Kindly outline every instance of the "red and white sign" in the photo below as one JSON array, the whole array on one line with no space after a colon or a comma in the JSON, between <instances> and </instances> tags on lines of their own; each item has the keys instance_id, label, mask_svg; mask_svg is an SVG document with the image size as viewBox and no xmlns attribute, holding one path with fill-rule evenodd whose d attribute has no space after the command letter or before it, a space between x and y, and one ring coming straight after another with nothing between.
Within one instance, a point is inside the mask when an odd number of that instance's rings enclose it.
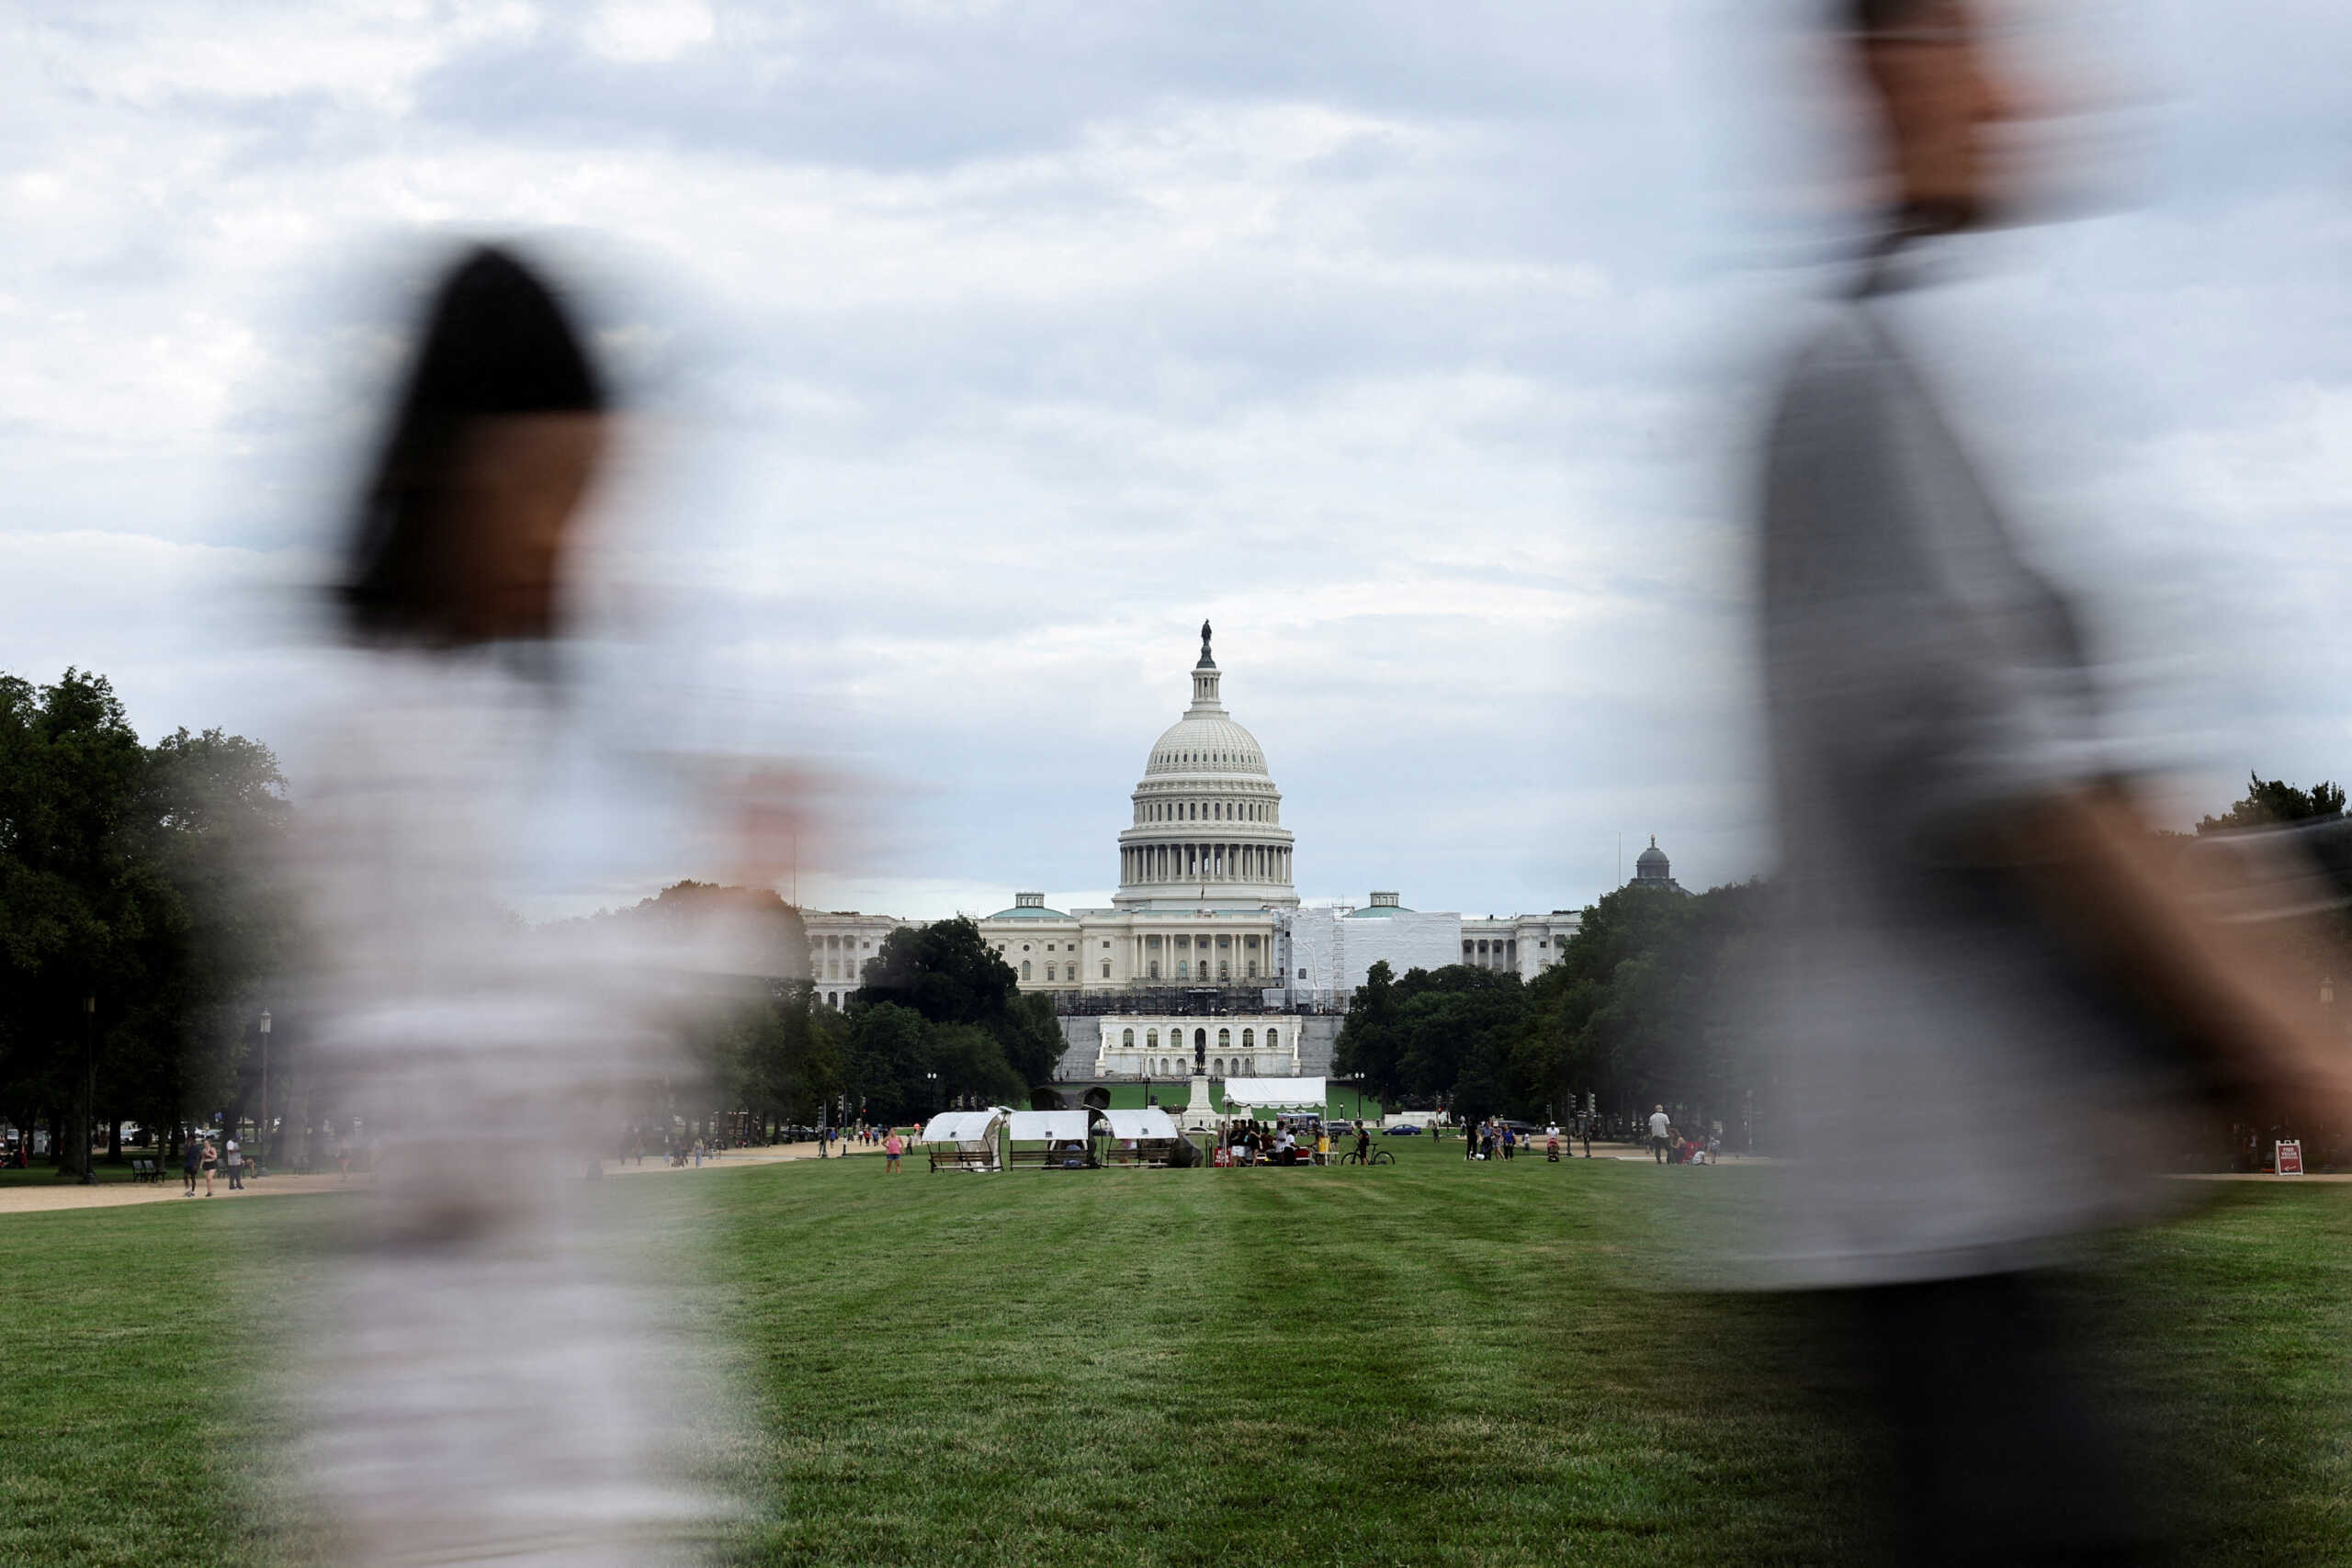
<instances>
[{"instance_id":1,"label":"red and white sign","mask_svg":"<svg viewBox=\"0 0 2352 1568\"><path fill-rule=\"evenodd\" d=\"M2304 1174L2301 1146L2299 1140L2281 1140L2276 1145L2276 1173L2280 1176L2301 1176Z\"/></svg>"}]
</instances>

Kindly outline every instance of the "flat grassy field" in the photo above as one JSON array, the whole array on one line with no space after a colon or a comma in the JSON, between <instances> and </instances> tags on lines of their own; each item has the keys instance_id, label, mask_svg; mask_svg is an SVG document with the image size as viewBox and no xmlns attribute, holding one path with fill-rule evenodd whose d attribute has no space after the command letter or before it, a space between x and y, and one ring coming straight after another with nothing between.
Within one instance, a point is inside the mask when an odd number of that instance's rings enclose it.
<instances>
[{"instance_id":1,"label":"flat grassy field","mask_svg":"<svg viewBox=\"0 0 2352 1568\"><path fill-rule=\"evenodd\" d=\"M1609 1160L1464 1166L1458 1146L1395 1140L1401 1164L1378 1170L1107 1172L885 1176L877 1157L614 1179L598 1190L616 1222L690 1235L707 1284L681 1296L736 1340L754 1517L729 1544L733 1561L783 1563L1833 1563L1854 1559L1853 1503L1876 1446L1849 1435L1853 1390L1792 1371L1810 1320L1780 1301L1675 1292L1668 1243L1732 1224L1770 1169L1669 1170ZM152 1565L301 1562L311 1535L277 1483L284 1457L241 1396L268 1353L263 1326L300 1310L286 1236L333 1214L333 1196L0 1217L9 1308L0 1319L0 1563ZM2100 1362L2101 1382L2177 1429L2165 1495L2196 1514L2199 1562L2352 1562L2351 1188L2231 1185L2189 1219L2119 1241L2080 1288L2087 1304L2138 1324Z\"/></svg>"}]
</instances>

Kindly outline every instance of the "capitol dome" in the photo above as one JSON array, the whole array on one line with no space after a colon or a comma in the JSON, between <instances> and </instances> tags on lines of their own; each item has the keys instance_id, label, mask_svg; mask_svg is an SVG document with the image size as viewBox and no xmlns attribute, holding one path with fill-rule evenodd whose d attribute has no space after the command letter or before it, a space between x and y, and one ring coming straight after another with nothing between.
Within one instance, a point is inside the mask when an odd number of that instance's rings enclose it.
<instances>
[{"instance_id":1,"label":"capitol dome","mask_svg":"<svg viewBox=\"0 0 2352 1568\"><path fill-rule=\"evenodd\" d=\"M1265 775L1267 772L1257 740L1247 729L1228 718L1188 716L1164 732L1153 748L1146 768L1147 777L1161 773L1245 773Z\"/></svg>"},{"instance_id":2,"label":"capitol dome","mask_svg":"<svg viewBox=\"0 0 2352 1568\"><path fill-rule=\"evenodd\" d=\"M1291 865L1292 835L1279 824L1281 800L1256 738L1228 715L1219 700L1220 672L1210 652L1209 627L1204 623L1200 660L1192 671L1193 700L1189 709L1151 746L1142 781L1132 795L1133 824L1120 835L1120 880L1114 906L1132 908L1257 908L1296 905Z\"/></svg>"}]
</instances>

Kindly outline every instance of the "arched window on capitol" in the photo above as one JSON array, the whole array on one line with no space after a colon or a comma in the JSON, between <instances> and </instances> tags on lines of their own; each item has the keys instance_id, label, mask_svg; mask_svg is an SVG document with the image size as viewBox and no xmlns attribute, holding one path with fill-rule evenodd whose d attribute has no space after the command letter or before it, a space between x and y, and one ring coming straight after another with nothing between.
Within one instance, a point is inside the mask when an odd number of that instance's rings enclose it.
<instances>
[{"instance_id":1,"label":"arched window on capitol","mask_svg":"<svg viewBox=\"0 0 2352 1568\"><path fill-rule=\"evenodd\" d=\"M1246 1049L1251 1048L1254 1043L1254 1030L1246 1027L1242 1032L1241 1040L1242 1046Z\"/></svg>"},{"instance_id":2,"label":"arched window on capitol","mask_svg":"<svg viewBox=\"0 0 2352 1568\"><path fill-rule=\"evenodd\" d=\"M1225 1049L1229 1047L1231 1043L1231 1032L1229 1028L1221 1028L1217 1031L1216 1039L1216 1043L1219 1049Z\"/></svg>"},{"instance_id":3,"label":"arched window on capitol","mask_svg":"<svg viewBox=\"0 0 2352 1568\"><path fill-rule=\"evenodd\" d=\"M1131 1027L1123 1031L1121 1044L1125 1048L1132 1048L1135 1043L1135 1032Z\"/></svg>"},{"instance_id":4,"label":"arched window on capitol","mask_svg":"<svg viewBox=\"0 0 2352 1568\"><path fill-rule=\"evenodd\" d=\"M1021 978L1025 981L1032 977L1032 966L1029 961L1024 960L1021 966Z\"/></svg>"},{"instance_id":5,"label":"arched window on capitol","mask_svg":"<svg viewBox=\"0 0 2352 1568\"><path fill-rule=\"evenodd\" d=\"M1222 1058L1216 1058L1212 1060L1212 1076L1225 1077L1225 1065Z\"/></svg>"},{"instance_id":6,"label":"arched window on capitol","mask_svg":"<svg viewBox=\"0 0 2352 1568\"><path fill-rule=\"evenodd\" d=\"M1266 1032L1265 1040L1266 1046L1270 1049L1277 1048L1279 1044L1278 1031L1270 1027Z\"/></svg>"},{"instance_id":7,"label":"arched window on capitol","mask_svg":"<svg viewBox=\"0 0 2352 1568\"><path fill-rule=\"evenodd\" d=\"M1157 1049L1159 1043L1159 1034L1157 1028L1147 1030L1146 1043L1148 1049Z\"/></svg>"}]
</instances>

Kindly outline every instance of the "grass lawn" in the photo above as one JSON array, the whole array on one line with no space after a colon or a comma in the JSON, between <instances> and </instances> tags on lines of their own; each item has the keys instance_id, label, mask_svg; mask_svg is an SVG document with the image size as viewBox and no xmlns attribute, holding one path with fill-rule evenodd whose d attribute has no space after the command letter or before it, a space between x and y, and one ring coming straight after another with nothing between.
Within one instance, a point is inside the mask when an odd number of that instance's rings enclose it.
<instances>
[{"instance_id":1,"label":"grass lawn","mask_svg":"<svg viewBox=\"0 0 2352 1568\"><path fill-rule=\"evenodd\" d=\"M878 1157L608 1181L617 1219L673 1228L699 1210L718 1302L741 1347L761 1514L734 1544L738 1561L785 1563L1373 1562L1822 1563L1850 1560L1858 1544L1842 1533L1863 1448L1823 1418L1851 1393L1783 1371L1802 1321L1779 1302L1671 1292L1656 1237L1686 1233L1772 1179L1769 1169L1671 1170L1610 1161L1464 1166L1458 1147L1397 1140L1394 1169L884 1175ZM269 1483L268 1445L232 1442L237 1394L266 1351L240 1325L283 1311L259 1283L273 1233L332 1213L333 1197L0 1217L12 1309L0 1318L0 1562L159 1564L300 1561L300 1523ZM2209 1506L2199 1562L2352 1562L2345 1332L2352 1326L2352 1189L2230 1185L2194 1217L2120 1241L2085 1290L2157 1329L2109 1369L2119 1392L2165 1411L2186 1432L2173 1491Z\"/></svg>"}]
</instances>

